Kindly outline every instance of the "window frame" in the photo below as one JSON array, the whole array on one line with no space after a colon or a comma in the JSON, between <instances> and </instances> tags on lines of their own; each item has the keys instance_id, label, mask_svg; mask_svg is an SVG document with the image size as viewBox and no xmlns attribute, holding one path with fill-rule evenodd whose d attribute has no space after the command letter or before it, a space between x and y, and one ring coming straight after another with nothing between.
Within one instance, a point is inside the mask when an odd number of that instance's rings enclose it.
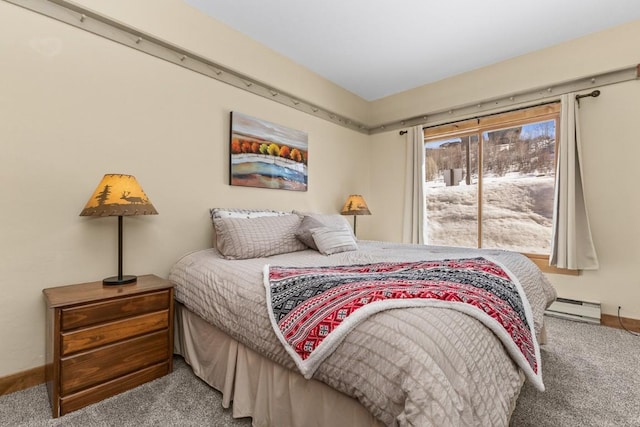
<instances>
[{"instance_id":1,"label":"window frame","mask_svg":"<svg viewBox=\"0 0 640 427\"><path fill-rule=\"evenodd\" d=\"M432 126L423 128L424 143L440 140L448 138L478 136L478 174L477 213L478 219L477 240L477 247L482 249L482 224L483 176L482 171L484 146L483 133L545 121L554 120L556 136L554 155L554 162L557 166L559 140L557 136L560 128L560 115L561 105L559 101L534 106L524 107L519 109L472 118L455 122ZM548 265L550 254L540 254L522 253L537 265L543 272L560 274L579 275L578 271L574 270L562 269Z\"/></svg>"}]
</instances>

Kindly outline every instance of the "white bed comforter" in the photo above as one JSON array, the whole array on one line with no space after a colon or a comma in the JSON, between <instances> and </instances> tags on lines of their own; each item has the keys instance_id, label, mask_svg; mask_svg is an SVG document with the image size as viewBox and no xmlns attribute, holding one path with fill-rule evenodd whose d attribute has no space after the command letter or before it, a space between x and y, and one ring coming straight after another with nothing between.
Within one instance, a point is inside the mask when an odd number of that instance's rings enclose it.
<instances>
[{"instance_id":1,"label":"white bed comforter","mask_svg":"<svg viewBox=\"0 0 640 427\"><path fill-rule=\"evenodd\" d=\"M315 378L348 395L355 397L378 418L388 426L507 426L524 378L495 335L474 318L451 309L421 307L380 312L358 325L316 371ZM532 309L535 331L541 332L544 309L555 299L555 291L537 267L528 258L516 253L497 250L482 250L359 241L359 251L324 256L311 250L249 260L223 260L215 249L202 250L185 256L175 264L168 277L175 285L175 297L189 309L242 343L271 359L293 370L298 369L274 333L268 316L263 278L264 264L299 267L304 266L357 264L387 261L413 261L485 255L501 263L517 276L524 289Z\"/></svg>"}]
</instances>

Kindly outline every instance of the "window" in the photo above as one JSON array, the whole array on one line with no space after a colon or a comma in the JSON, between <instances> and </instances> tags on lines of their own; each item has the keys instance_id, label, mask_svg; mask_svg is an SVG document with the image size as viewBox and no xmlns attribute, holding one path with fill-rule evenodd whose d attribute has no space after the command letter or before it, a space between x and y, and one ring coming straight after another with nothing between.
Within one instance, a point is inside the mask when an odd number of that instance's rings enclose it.
<instances>
[{"instance_id":1,"label":"window","mask_svg":"<svg viewBox=\"0 0 640 427\"><path fill-rule=\"evenodd\" d=\"M556 158L556 130L558 126L560 103L554 103L425 129L426 217L426 230L428 244L507 249L529 254L535 259L550 254Z\"/></svg>"}]
</instances>

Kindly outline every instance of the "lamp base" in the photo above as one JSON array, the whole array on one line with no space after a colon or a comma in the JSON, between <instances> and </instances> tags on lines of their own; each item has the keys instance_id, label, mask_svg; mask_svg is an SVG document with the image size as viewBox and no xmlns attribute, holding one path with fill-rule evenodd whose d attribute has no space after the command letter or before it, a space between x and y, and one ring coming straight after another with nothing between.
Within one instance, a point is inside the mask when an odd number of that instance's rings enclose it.
<instances>
[{"instance_id":1,"label":"lamp base","mask_svg":"<svg viewBox=\"0 0 640 427\"><path fill-rule=\"evenodd\" d=\"M116 276L110 277L103 279L103 285L110 286L114 286L126 284L133 283L137 281L137 276L133 275L124 275L120 277Z\"/></svg>"}]
</instances>

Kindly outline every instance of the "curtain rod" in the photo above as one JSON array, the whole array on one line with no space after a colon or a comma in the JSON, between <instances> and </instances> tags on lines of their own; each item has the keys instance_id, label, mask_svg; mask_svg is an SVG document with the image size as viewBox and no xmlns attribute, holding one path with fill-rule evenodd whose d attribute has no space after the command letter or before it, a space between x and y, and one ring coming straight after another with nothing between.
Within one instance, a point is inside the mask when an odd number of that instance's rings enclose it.
<instances>
[{"instance_id":1,"label":"curtain rod","mask_svg":"<svg viewBox=\"0 0 640 427\"><path fill-rule=\"evenodd\" d=\"M579 106L580 101L578 101L582 98L591 97L597 97L601 95L601 91L599 90L593 90L592 92L585 94L577 94L575 95L575 99ZM408 133L408 130L402 130L398 132L401 137L402 136ZM521 107L523 108L527 108L531 106L526 106L528 107ZM515 109L511 111L514 111L518 109ZM492 114L486 114L487 116ZM454 122L449 122L452 123Z\"/></svg>"},{"instance_id":2,"label":"curtain rod","mask_svg":"<svg viewBox=\"0 0 640 427\"><path fill-rule=\"evenodd\" d=\"M593 91L587 94L577 94L575 95L575 99L579 106L580 103L580 99L582 98L589 97L597 97L601 94L600 90L593 90Z\"/></svg>"},{"instance_id":3,"label":"curtain rod","mask_svg":"<svg viewBox=\"0 0 640 427\"><path fill-rule=\"evenodd\" d=\"M598 90L595 90L587 94L577 94L575 95L575 99L578 100L582 98L589 97L597 97L602 93Z\"/></svg>"}]
</instances>

